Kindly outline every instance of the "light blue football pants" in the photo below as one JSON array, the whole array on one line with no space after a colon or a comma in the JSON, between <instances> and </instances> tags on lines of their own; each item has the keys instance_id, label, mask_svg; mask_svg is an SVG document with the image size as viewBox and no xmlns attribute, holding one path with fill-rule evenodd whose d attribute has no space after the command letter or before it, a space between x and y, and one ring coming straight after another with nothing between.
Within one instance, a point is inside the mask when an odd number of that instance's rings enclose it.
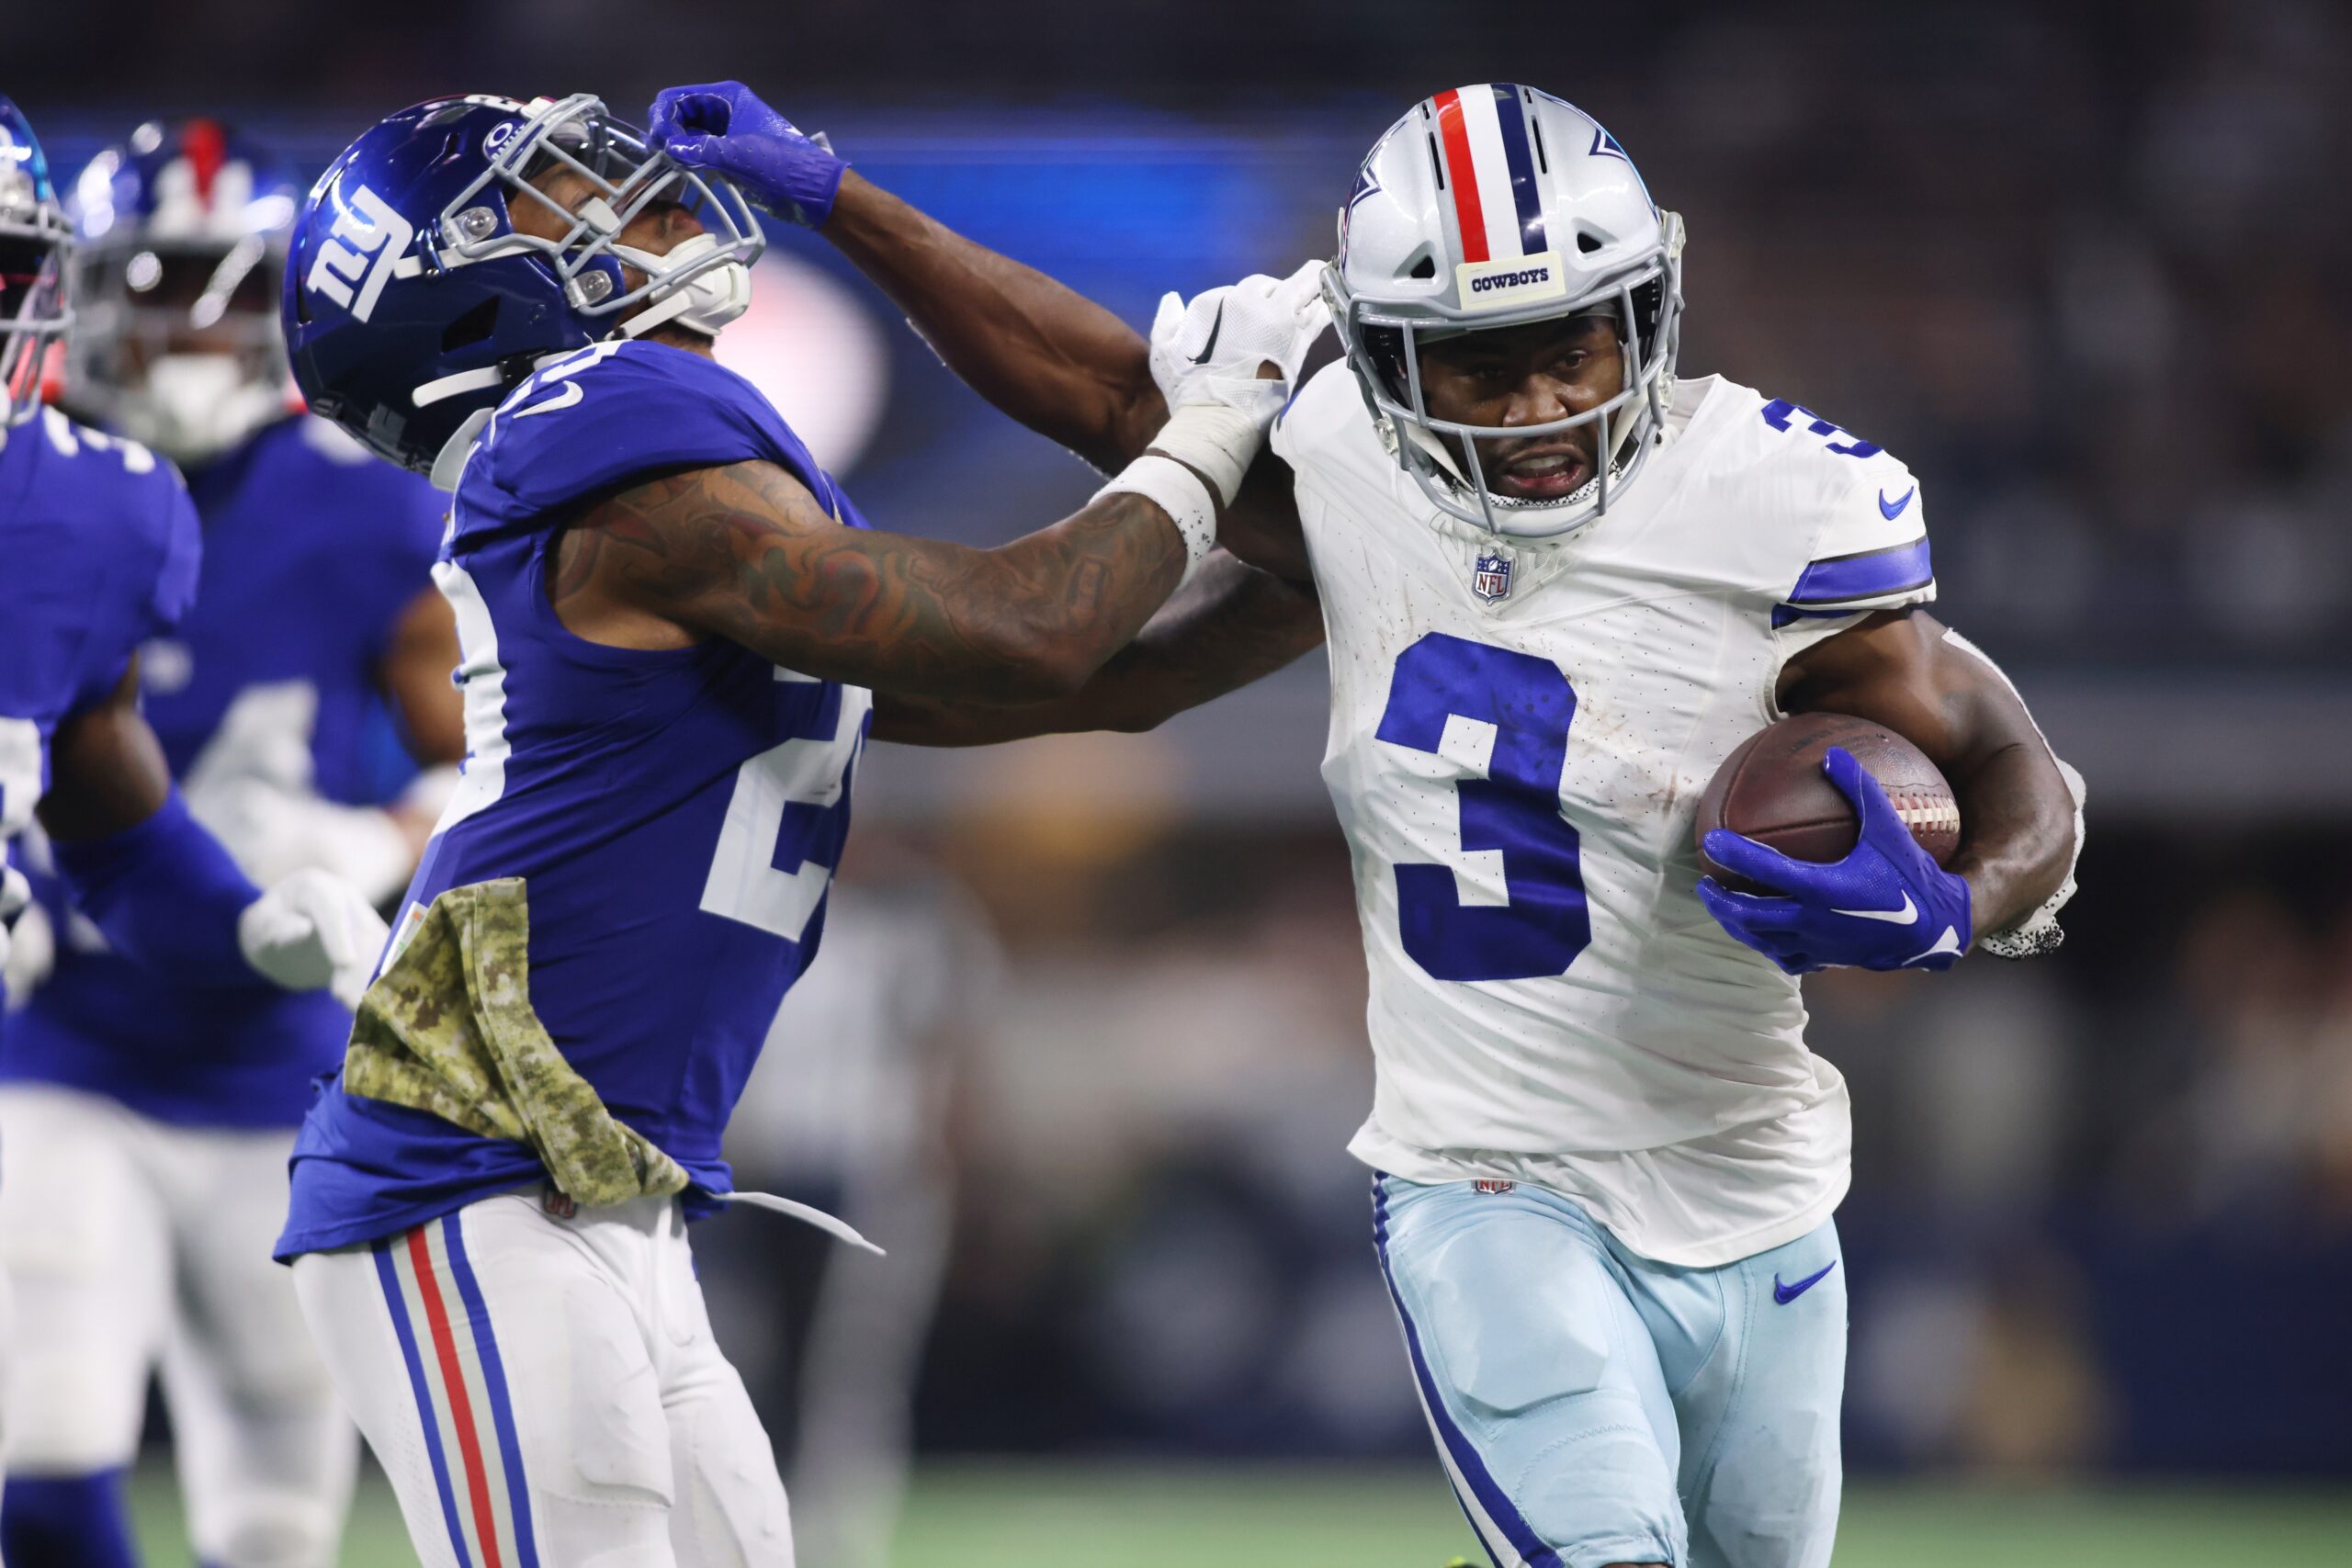
<instances>
[{"instance_id":1,"label":"light blue football pants","mask_svg":"<svg viewBox=\"0 0 2352 1568\"><path fill-rule=\"evenodd\" d=\"M1457 1182L1425 1186L1382 1175L1374 1181L1376 1245L1421 1398L1459 1502L1498 1568L1601 1568L1613 1563L1667 1563L1678 1568L1826 1568L1830 1559L1841 1489L1840 1420L1848 1303L1834 1224L1776 1248L1720 1268L1671 1268L1631 1254L1569 1198L1524 1184Z\"/></svg>"}]
</instances>

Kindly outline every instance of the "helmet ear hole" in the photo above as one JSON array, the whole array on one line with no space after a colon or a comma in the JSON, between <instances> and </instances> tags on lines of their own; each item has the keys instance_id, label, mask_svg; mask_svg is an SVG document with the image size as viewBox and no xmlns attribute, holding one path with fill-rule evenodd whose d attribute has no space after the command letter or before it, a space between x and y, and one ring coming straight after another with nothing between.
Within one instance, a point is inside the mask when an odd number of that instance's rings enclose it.
<instances>
[{"instance_id":1,"label":"helmet ear hole","mask_svg":"<svg viewBox=\"0 0 2352 1568\"><path fill-rule=\"evenodd\" d=\"M1590 230L1579 228L1577 237L1577 247L1580 254L1592 254L1604 248L1605 241Z\"/></svg>"},{"instance_id":2,"label":"helmet ear hole","mask_svg":"<svg viewBox=\"0 0 2352 1568\"><path fill-rule=\"evenodd\" d=\"M1404 333L1397 327L1366 325L1361 329L1364 349L1375 367L1389 395L1396 401L1409 405L1411 401L1409 378L1405 365Z\"/></svg>"},{"instance_id":3,"label":"helmet ear hole","mask_svg":"<svg viewBox=\"0 0 2352 1568\"><path fill-rule=\"evenodd\" d=\"M499 297L492 296L451 321L444 329L440 344L442 352L448 353L489 339L495 332L500 302Z\"/></svg>"},{"instance_id":4,"label":"helmet ear hole","mask_svg":"<svg viewBox=\"0 0 2352 1568\"><path fill-rule=\"evenodd\" d=\"M1425 248L1402 276L1415 279L1427 280L1436 276L1436 265L1434 256Z\"/></svg>"}]
</instances>

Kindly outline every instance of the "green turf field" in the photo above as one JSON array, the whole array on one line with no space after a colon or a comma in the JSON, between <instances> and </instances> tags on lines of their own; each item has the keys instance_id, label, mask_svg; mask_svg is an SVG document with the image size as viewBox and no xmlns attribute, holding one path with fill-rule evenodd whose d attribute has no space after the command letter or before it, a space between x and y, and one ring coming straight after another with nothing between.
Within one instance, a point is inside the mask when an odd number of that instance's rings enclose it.
<instances>
[{"instance_id":1,"label":"green turf field","mask_svg":"<svg viewBox=\"0 0 2352 1568\"><path fill-rule=\"evenodd\" d=\"M898 1568L1434 1568L1472 1545L1432 1472L1052 1469L1027 1466L934 1468L920 1481L903 1529ZM2177 1485L2098 1492L1867 1485L1850 1489L1837 1561L1838 1568L2337 1568L2352 1562L2352 1494L2225 1491ZM411 1568L389 1495L372 1476L361 1497L344 1561L347 1568ZM167 1472L153 1467L141 1474L137 1494L149 1568L187 1568Z\"/></svg>"}]
</instances>

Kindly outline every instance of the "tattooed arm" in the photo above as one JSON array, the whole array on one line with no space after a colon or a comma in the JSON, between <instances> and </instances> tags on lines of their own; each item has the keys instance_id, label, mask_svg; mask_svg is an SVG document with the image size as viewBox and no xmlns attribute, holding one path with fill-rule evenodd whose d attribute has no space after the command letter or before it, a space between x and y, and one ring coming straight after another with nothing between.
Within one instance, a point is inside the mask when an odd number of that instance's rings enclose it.
<instances>
[{"instance_id":1,"label":"tattooed arm","mask_svg":"<svg viewBox=\"0 0 2352 1568\"><path fill-rule=\"evenodd\" d=\"M1050 277L966 238L851 170L844 174L832 209L819 231L889 298L955 374L1001 412L1109 472L1143 452L1166 416L1166 402L1152 377L1147 342L1117 316ZM1311 577L1286 466L1267 451L1260 455L1220 526L1220 536L1249 563L1302 586ZM1295 388L1338 355L1327 333L1291 383Z\"/></svg>"},{"instance_id":2,"label":"tattooed arm","mask_svg":"<svg viewBox=\"0 0 2352 1568\"><path fill-rule=\"evenodd\" d=\"M844 175L831 211L820 231L897 305L953 372L1001 412L1109 472L1142 453L1168 412L1149 370L1146 341L1118 317L1056 280L964 237L852 171Z\"/></svg>"},{"instance_id":3,"label":"tattooed arm","mask_svg":"<svg viewBox=\"0 0 2352 1568\"><path fill-rule=\"evenodd\" d=\"M1220 551L1211 556L1193 582L1170 600L1136 639L1113 656L1082 688L1066 697L1006 705L949 700L890 690L875 694L873 738L933 747L987 745L1044 734L1092 730L1145 731L1181 713L1270 674L1321 643L1324 629L1315 596Z\"/></svg>"},{"instance_id":4,"label":"tattooed arm","mask_svg":"<svg viewBox=\"0 0 2352 1568\"><path fill-rule=\"evenodd\" d=\"M594 502L559 534L548 597L566 626L587 640L645 648L684 645L703 637L725 637L802 674L1000 704L1060 696L1078 691L1170 594L1182 574L1186 550L1176 526L1158 504L1135 493L1110 492L1064 521L997 548L985 550L840 525L801 482L777 465L752 461L668 475Z\"/></svg>"}]
</instances>

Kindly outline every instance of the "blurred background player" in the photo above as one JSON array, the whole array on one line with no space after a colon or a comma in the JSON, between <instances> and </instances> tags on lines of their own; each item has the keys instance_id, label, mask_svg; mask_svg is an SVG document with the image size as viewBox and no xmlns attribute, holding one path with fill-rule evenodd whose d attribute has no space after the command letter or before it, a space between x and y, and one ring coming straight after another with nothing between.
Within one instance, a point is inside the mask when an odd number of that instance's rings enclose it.
<instances>
[{"instance_id":1,"label":"blurred background player","mask_svg":"<svg viewBox=\"0 0 2352 1568\"><path fill-rule=\"evenodd\" d=\"M0 1239L17 1295L20 1362L8 1388L8 1493L0 1502L0 1546L21 1559L110 1564L121 1533L119 1483L137 1449L151 1371L160 1371L195 1550L207 1564L321 1568L333 1562L358 1446L302 1326L290 1276L268 1257L286 1199L285 1162L315 1079L340 1062L351 1015L332 995L203 989L140 972L67 908L54 971L31 995L0 1055L0 1133L7 1152ZM141 650L141 700L193 812L259 883L311 867L337 873L379 904L403 886L437 805L380 805L368 744L374 714L388 698L420 761L452 764L462 752L453 625L429 575L447 509L430 485L381 465L290 396L276 310L284 252L301 187L276 155L217 122L147 123L86 166L67 197L77 238L66 407L180 465L201 522L204 556L193 610ZM84 1239L68 1257L52 1244L69 1232Z\"/></svg>"},{"instance_id":2,"label":"blurred background player","mask_svg":"<svg viewBox=\"0 0 2352 1568\"><path fill-rule=\"evenodd\" d=\"M888 1263L877 1266L807 1227L714 1226L696 1245L716 1334L730 1351L784 1464L797 1549L804 1560L851 1568L886 1568L911 1459L915 1383L948 1256L955 1201L953 1101L958 1065L990 1025L1001 955L989 919L969 891L904 837L865 826L846 856L828 903L825 957L787 993L729 1124L725 1149L739 1182L830 1209L866 1235L889 1238Z\"/></svg>"},{"instance_id":3,"label":"blurred background player","mask_svg":"<svg viewBox=\"0 0 2352 1568\"><path fill-rule=\"evenodd\" d=\"M294 873L262 895L188 813L138 705L138 648L180 622L197 582L200 548L198 520L175 469L141 446L78 425L39 401L45 360L73 324L66 303L72 232L37 141L15 105L0 97L0 378L8 394L0 438L0 840L12 841L37 820L51 840L54 863L90 923L118 950L160 974L228 996L275 998L279 984L356 995L383 936L383 922L347 884L317 869ZM40 1175L10 1138L2 1140L0 1240L14 1273L48 1278L79 1272L119 1214L103 1172L86 1202L17 1207L9 1188ZM9 1553L20 1562L128 1562L127 1522L78 1478L55 1488L39 1481L8 1488ZM42 1444L51 1411L6 1416L20 1445ZM21 904L22 879L12 863L0 912L0 951ZM9 1393L45 1374L46 1355L19 1359ZM0 1057L15 1044L0 1016Z\"/></svg>"},{"instance_id":4,"label":"blurred background player","mask_svg":"<svg viewBox=\"0 0 2352 1568\"><path fill-rule=\"evenodd\" d=\"M741 1382L711 1337L684 1228L731 1192L719 1137L783 996L815 953L876 685L1015 702L1076 687L1130 637L1214 546L1216 507L1255 452L1286 388L1261 371L1178 380L1157 444L1066 521L991 551L873 532L755 388L715 361L716 336L746 310L763 235L739 192L684 169L587 94L556 102L444 97L391 115L350 145L311 193L289 258L285 327L304 393L381 456L455 485L454 520L435 577L459 616L468 769L409 890L382 976L370 987L342 1074L314 1102L296 1148L288 1219L279 1243L339 1390L393 1480L413 1543L432 1568L473 1560L789 1564L793 1552L786 1496ZM811 186L774 198L820 209L833 193Z\"/></svg>"}]
</instances>

